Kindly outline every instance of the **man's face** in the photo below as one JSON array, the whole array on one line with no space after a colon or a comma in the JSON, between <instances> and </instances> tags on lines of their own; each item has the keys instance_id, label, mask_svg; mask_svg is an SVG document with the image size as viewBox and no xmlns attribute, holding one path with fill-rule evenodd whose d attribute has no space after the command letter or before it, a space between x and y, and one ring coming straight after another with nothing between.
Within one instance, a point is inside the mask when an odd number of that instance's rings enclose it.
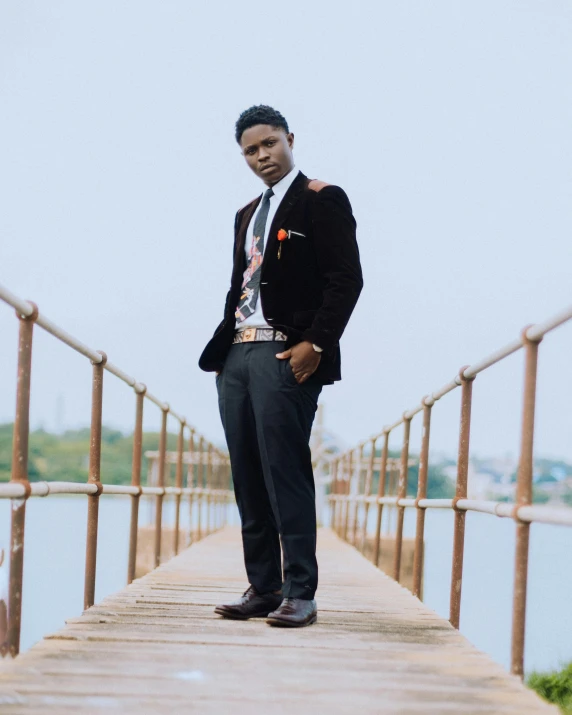
<instances>
[{"instance_id":1,"label":"man's face","mask_svg":"<svg viewBox=\"0 0 572 715\"><path fill-rule=\"evenodd\" d=\"M243 132L240 143L243 154L249 166L258 177L262 179L267 186L271 186L276 183L292 169L294 165L292 151L295 136L291 133L287 134L280 128L275 128L269 125L256 125Z\"/></svg>"}]
</instances>

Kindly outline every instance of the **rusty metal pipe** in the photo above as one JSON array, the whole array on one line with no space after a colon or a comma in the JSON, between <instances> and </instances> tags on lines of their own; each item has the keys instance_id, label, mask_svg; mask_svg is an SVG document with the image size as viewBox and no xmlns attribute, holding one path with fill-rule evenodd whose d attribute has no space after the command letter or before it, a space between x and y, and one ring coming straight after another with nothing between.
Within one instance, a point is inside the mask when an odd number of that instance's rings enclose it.
<instances>
[{"instance_id":1,"label":"rusty metal pipe","mask_svg":"<svg viewBox=\"0 0 572 715\"><path fill-rule=\"evenodd\" d=\"M345 500L347 496L348 466L347 468L349 454L342 457L341 463L342 469L342 479L339 486L340 492L339 496L342 498L340 502L338 532L339 537L343 538L345 515L347 505Z\"/></svg>"},{"instance_id":2,"label":"rusty metal pipe","mask_svg":"<svg viewBox=\"0 0 572 715\"><path fill-rule=\"evenodd\" d=\"M346 458L342 456L339 462L338 473L337 498L339 497L337 504L336 529L336 533L341 537L343 532L344 504L341 498L345 495L346 489Z\"/></svg>"},{"instance_id":3,"label":"rusty metal pipe","mask_svg":"<svg viewBox=\"0 0 572 715\"><path fill-rule=\"evenodd\" d=\"M366 474L364 490L365 503L364 506L364 519L361 542L361 552L365 554L367 538L367 528L370 504L368 500L371 494L371 489L373 478L375 455L377 439L373 438L371 441L370 450L370 455Z\"/></svg>"},{"instance_id":4,"label":"rusty metal pipe","mask_svg":"<svg viewBox=\"0 0 572 715\"><path fill-rule=\"evenodd\" d=\"M521 443L516 492L516 508L532 504L533 450L536 389L539 338L533 341L526 337L528 327L522 332L525 343L525 375L523 397ZM530 524L518 520L515 509L516 531L516 539L511 654L511 672L515 675L522 677L524 673L524 654L527 588Z\"/></svg>"},{"instance_id":5,"label":"rusty metal pipe","mask_svg":"<svg viewBox=\"0 0 572 715\"><path fill-rule=\"evenodd\" d=\"M131 512L128 568L127 583L130 584L135 578L137 550L138 524L138 520L141 491L141 476L142 452L144 397L146 387L143 384L136 389L136 409L135 426L133 440L132 471L132 477L131 482L132 486L139 488L139 492L131 496Z\"/></svg>"},{"instance_id":6,"label":"rusty metal pipe","mask_svg":"<svg viewBox=\"0 0 572 715\"><path fill-rule=\"evenodd\" d=\"M192 427L190 431L188 450L189 448L189 463L187 475L187 487L191 489L189 496L189 543L192 543L193 539L193 502L194 474L195 469L194 460L194 441L195 431Z\"/></svg>"},{"instance_id":7,"label":"rusty metal pipe","mask_svg":"<svg viewBox=\"0 0 572 715\"><path fill-rule=\"evenodd\" d=\"M31 490L28 475L29 412L30 404L33 333L34 324L38 315L38 307L33 303L33 311L28 317L16 311L19 323L17 383L15 420L13 431L11 483L24 487L24 497L12 500L11 522L9 582L7 612L7 624L6 641L0 647L1 656L8 654L14 657L19 654L20 644L22 600L23 586L26 502Z\"/></svg>"},{"instance_id":8,"label":"rusty metal pipe","mask_svg":"<svg viewBox=\"0 0 572 715\"><path fill-rule=\"evenodd\" d=\"M457 469L456 492L453 502L454 513L454 533L452 567L450 591L450 622L455 628L459 629L462 587L465 527L466 512L457 508L457 501L467 497L470 438L471 406L472 402L472 385L474 377L467 378L463 374L468 367L464 366L459 372L459 376L462 382L461 409Z\"/></svg>"},{"instance_id":9,"label":"rusty metal pipe","mask_svg":"<svg viewBox=\"0 0 572 715\"><path fill-rule=\"evenodd\" d=\"M200 540L202 536L202 515L203 497L202 490L204 486L203 454L204 450L204 438L201 436L199 440L199 456L197 475L197 487L200 491L197 495L197 539Z\"/></svg>"},{"instance_id":10,"label":"rusty metal pipe","mask_svg":"<svg viewBox=\"0 0 572 715\"><path fill-rule=\"evenodd\" d=\"M227 487L229 496L232 493L233 487L232 469L230 461L230 457L229 456L228 467L228 485ZM225 516L228 510L228 501L227 501L225 509Z\"/></svg>"},{"instance_id":11,"label":"rusty metal pipe","mask_svg":"<svg viewBox=\"0 0 572 715\"><path fill-rule=\"evenodd\" d=\"M430 431L431 409L433 403L428 404L423 400L423 415L422 442L420 456L417 497L416 503L417 507L416 529L414 553L413 574L413 587L412 591L414 596L421 598L422 584L424 537L425 509L419 505L419 501L426 498L427 494L428 469Z\"/></svg>"},{"instance_id":12,"label":"rusty metal pipe","mask_svg":"<svg viewBox=\"0 0 572 715\"><path fill-rule=\"evenodd\" d=\"M212 475L211 480L212 488L214 491L212 498L212 504L211 508L212 516L211 522L213 531L218 530L218 513L219 497L218 474L218 464L216 458L216 449L213 445L212 460Z\"/></svg>"},{"instance_id":13,"label":"rusty metal pipe","mask_svg":"<svg viewBox=\"0 0 572 715\"><path fill-rule=\"evenodd\" d=\"M331 462L330 468L332 476L330 488L330 495L335 495L337 492L337 482L338 462L337 458ZM336 529L336 518L337 502L334 500L330 500L330 527L334 532Z\"/></svg>"},{"instance_id":14,"label":"rusty metal pipe","mask_svg":"<svg viewBox=\"0 0 572 715\"><path fill-rule=\"evenodd\" d=\"M359 517L359 495L362 478L363 444L360 444L358 452L358 459L356 479L356 486L355 503L353 513L353 524L352 543L355 547L357 543L357 537Z\"/></svg>"},{"instance_id":15,"label":"rusty metal pipe","mask_svg":"<svg viewBox=\"0 0 572 715\"><path fill-rule=\"evenodd\" d=\"M158 487L164 489L165 485L166 452L167 434L167 421L169 409L168 404L162 408L162 416L159 447L158 470ZM155 568L159 566L161 562L162 517L163 502L164 495L159 493L156 497L155 528L154 561Z\"/></svg>"},{"instance_id":16,"label":"rusty metal pipe","mask_svg":"<svg viewBox=\"0 0 572 715\"><path fill-rule=\"evenodd\" d=\"M385 496L387 464L389 451L389 441L390 431L384 432L384 440L381 457L378 491L378 500ZM373 562L377 567L379 563L381 540L381 532L383 508L383 504L378 501L377 511L377 515L373 556Z\"/></svg>"},{"instance_id":17,"label":"rusty metal pipe","mask_svg":"<svg viewBox=\"0 0 572 715\"><path fill-rule=\"evenodd\" d=\"M345 505L343 535L343 540L348 541L348 532L350 509L352 479L353 461L353 450L350 450L347 458L348 468L347 477L348 475L346 493L347 499Z\"/></svg>"},{"instance_id":18,"label":"rusty metal pipe","mask_svg":"<svg viewBox=\"0 0 572 715\"><path fill-rule=\"evenodd\" d=\"M341 497L345 491L345 457L341 457L338 461L336 497ZM344 507L341 501L337 500L335 530L339 537L342 535L343 511Z\"/></svg>"},{"instance_id":19,"label":"rusty metal pipe","mask_svg":"<svg viewBox=\"0 0 572 715\"><path fill-rule=\"evenodd\" d=\"M386 532L388 535L391 533L393 518L396 513L395 507L399 499L397 495L397 487L399 479L399 463L394 459L388 459L389 468L388 471L388 493L390 496L385 498L385 504L390 507L387 511L387 517Z\"/></svg>"},{"instance_id":20,"label":"rusty metal pipe","mask_svg":"<svg viewBox=\"0 0 572 715\"><path fill-rule=\"evenodd\" d=\"M341 524L340 514L342 505L338 500L343 477L343 458L339 456L336 460L336 480L334 492L335 508L333 526L334 531L339 537L340 531L340 522Z\"/></svg>"},{"instance_id":21,"label":"rusty metal pipe","mask_svg":"<svg viewBox=\"0 0 572 715\"><path fill-rule=\"evenodd\" d=\"M406 497L409 460L409 445L411 418L404 415L404 431L402 447L397 499L401 499ZM397 519L393 571L393 577L398 583L400 579L401 558L402 554L403 529L404 515L405 508L401 506L397 506Z\"/></svg>"},{"instance_id":22,"label":"rusty metal pipe","mask_svg":"<svg viewBox=\"0 0 572 715\"><path fill-rule=\"evenodd\" d=\"M206 513L206 534L208 535L211 530L211 515L212 503L210 491L212 485L212 445L208 442L207 453L206 478L206 489L209 490L207 493L206 506L207 506Z\"/></svg>"},{"instance_id":23,"label":"rusty metal pipe","mask_svg":"<svg viewBox=\"0 0 572 715\"><path fill-rule=\"evenodd\" d=\"M183 462L185 421L181 421L180 425L177 448L177 460L175 480L175 487L181 489L183 485ZM177 494L175 497L175 514L174 537L174 554L177 555L179 548L180 511L181 495Z\"/></svg>"},{"instance_id":24,"label":"rusty metal pipe","mask_svg":"<svg viewBox=\"0 0 572 715\"><path fill-rule=\"evenodd\" d=\"M98 530L99 498L102 491L102 485L100 480L101 456L102 409L103 399L103 373L107 357L103 351L98 351L103 359L98 363L93 363L92 390L92 401L89 464L88 483L96 485L97 491L87 497L88 503L85 573L84 596L84 610L94 605L95 591L97 546Z\"/></svg>"}]
</instances>

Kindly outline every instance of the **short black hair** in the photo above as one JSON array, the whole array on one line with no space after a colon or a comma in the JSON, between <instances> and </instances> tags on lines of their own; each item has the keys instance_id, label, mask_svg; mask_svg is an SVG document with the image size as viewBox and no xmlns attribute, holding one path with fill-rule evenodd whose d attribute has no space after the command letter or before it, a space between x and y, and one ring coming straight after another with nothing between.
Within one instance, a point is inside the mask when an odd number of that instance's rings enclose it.
<instances>
[{"instance_id":1,"label":"short black hair","mask_svg":"<svg viewBox=\"0 0 572 715\"><path fill-rule=\"evenodd\" d=\"M289 130L287 121L281 113L268 105L256 105L242 112L237 121L235 127L235 135L236 141L240 144L241 139L243 132L253 126L261 124L283 129L288 134Z\"/></svg>"}]
</instances>

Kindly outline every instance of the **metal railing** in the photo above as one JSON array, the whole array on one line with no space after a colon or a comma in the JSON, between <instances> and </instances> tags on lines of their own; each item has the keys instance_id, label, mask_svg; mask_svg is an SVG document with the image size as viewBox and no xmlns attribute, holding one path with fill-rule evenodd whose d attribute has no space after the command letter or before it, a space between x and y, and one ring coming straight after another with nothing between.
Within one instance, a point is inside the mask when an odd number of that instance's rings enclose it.
<instances>
[{"instance_id":1,"label":"metal railing","mask_svg":"<svg viewBox=\"0 0 572 715\"><path fill-rule=\"evenodd\" d=\"M17 387L13 440L11 481L0 485L0 498L12 499L8 599L6 638L0 646L1 655L17 656L20 646L26 502L29 497L57 494L83 494L88 496L87 527L84 593L84 609L94 605L99 504L100 494L131 495L131 511L127 584L135 578L140 495L155 496L154 567L161 563L163 501L165 496L173 496L175 501L174 554L178 553L180 538L180 510L182 497L189 497L191 523L194 502L199 524L195 534L199 537L226 524L226 505L232 498L229 457L201 435L165 402L152 395L145 386L110 362L104 352L91 349L41 314L34 303L20 299L0 285L0 299L15 309L19 322ZM35 324L91 361L92 367L92 396L88 479L86 483L51 481L30 482L28 478L28 453L32 344ZM101 482L101 458L103 383L104 371L111 373L132 388L135 394L135 423L133 439L132 472L131 485L109 485ZM155 486L141 486L144 402L145 398L161 410L162 417L157 458L157 478ZM173 457L167 451L167 425L169 415L179 423L177 449ZM174 459L177 467L173 486L166 485L165 475L168 459ZM183 486L183 463L188 464L187 487ZM201 529L201 515L206 507L207 529ZM184 444L188 430L187 451Z\"/></svg>"},{"instance_id":2,"label":"metal railing","mask_svg":"<svg viewBox=\"0 0 572 715\"><path fill-rule=\"evenodd\" d=\"M466 512L471 511L515 519L516 539L511 654L511 673L524 676L524 658L525 623L530 523L539 523L572 526L572 508L532 505L533 461L533 446L538 348L544 335L572 319L572 306L544 323L526 327L519 338L471 366L463 366L455 378L437 391L423 398L418 406L403 413L402 417L376 434L331 460L331 491L329 496L332 528L342 537L365 552L369 509L373 506L378 508L372 553L372 563L379 564L381 545L381 530L384 506L390 505L397 510L392 576L395 580L400 581L405 508L416 509L416 523L413 566L413 595L421 597L425 511L429 509L454 509L453 550L450 591L450 623L459 628L462 586L465 525ZM525 352L525 373L521 427L521 443L517 474L515 503L467 499L471 411L473 382L478 374L523 348ZM436 401L461 386L461 408L455 498L451 499L427 499L431 413ZM413 418L420 413L423 421L416 498L407 498L410 428ZM386 488L389 454L389 440L392 432L403 424L403 433L397 494L388 496ZM379 477L377 496L371 493L377 470ZM376 456L376 447L379 439L383 440L380 458ZM369 444L369 459L365 446Z\"/></svg>"}]
</instances>

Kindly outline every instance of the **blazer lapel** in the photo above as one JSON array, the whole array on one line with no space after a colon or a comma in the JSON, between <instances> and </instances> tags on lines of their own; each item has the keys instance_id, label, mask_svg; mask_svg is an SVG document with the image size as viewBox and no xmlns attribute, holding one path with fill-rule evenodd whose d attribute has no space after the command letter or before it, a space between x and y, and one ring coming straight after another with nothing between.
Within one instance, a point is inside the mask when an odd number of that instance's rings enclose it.
<instances>
[{"instance_id":1,"label":"blazer lapel","mask_svg":"<svg viewBox=\"0 0 572 715\"><path fill-rule=\"evenodd\" d=\"M235 266L240 266L243 272L245 268L246 259L245 254L245 249L246 233L251 219L262 198L259 197L244 208L244 212L238 224L236 242L236 248L234 260Z\"/></svg>"},{"instance_id":2,"label":"blazer lapel","mask_svg":"<svg viewBox=\"0 0 572 715\"><path fill-rule=\"evenodd\" d=\"M290 212L304 190L306 185L307 178L300 170L284 196L276 212L266 239L265 253L273 246L277 246L278 242L277 235L278 230L283 226Z\"/></svg>"},{"instance_id":3,"label":"blazer lapel","mask_svg":"<svg viewBox=\"0 0 572 715\"><path fill-rule=\"evenodd\" d=\"M265 252L273 245L278 243L277 232L284 223L290 212L293 207L306 186L307 178L300 170L287 191L278 208L267 235L266 241ZM258 198L246 206L237 226L236 248L234 260L235 269L240 269L241 275L244 271L246 266L245 246L246 234L250 221L261 201L262 196Z\"/></svg>"}]
</instances>

